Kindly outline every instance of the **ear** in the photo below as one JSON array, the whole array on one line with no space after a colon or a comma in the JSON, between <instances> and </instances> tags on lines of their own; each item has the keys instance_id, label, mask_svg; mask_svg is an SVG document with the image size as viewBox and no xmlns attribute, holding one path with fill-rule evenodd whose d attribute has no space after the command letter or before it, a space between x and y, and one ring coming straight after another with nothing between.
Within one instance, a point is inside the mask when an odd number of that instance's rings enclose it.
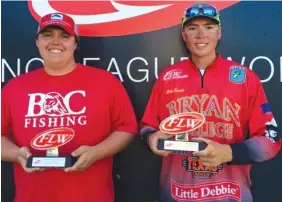
<instances>
[{"instance_id":1,"label":"ear","mask_svg":"<svg viewBox=\"0 0 282 202\"><path fill-rule=\"evenodd\" d=\"M39 43L37 38L36 37L35 42L38 49L39 47Z\"/></svg>"},{"instance_id":2,"label":"ear","mask_svg":"<svg viewBox=\"0 0 282 202\"><path fill-rule=\"evenodd\" d=\"M222 32L222 28L220 27L218 27L217 37L219 41L221 38Z\"/></svg>"},{"instance_id":3,"label":"ear","mask_svg":"<svg viewBox=\"0 0 282 202\"><path fill-rule=\"evenodd\" d=\"M183 28L181 33L182 35L182 37L183 39L185 43L187 40L185 32L185 29L184 31L185 28Z\"/></svg>"}]
</instances>

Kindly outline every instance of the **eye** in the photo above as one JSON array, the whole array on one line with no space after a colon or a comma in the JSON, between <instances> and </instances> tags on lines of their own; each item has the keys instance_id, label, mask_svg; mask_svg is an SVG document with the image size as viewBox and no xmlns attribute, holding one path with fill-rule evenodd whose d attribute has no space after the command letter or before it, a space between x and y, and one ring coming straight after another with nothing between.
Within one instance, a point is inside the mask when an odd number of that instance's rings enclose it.
<instances>
[{"instance_id":1,"label":"eye","mask_svg":"<svg viewBox=\"0 0 282 202\"><path fill-rule=\"evenodd\" d=\"M215 28L212 26L206 26L206 29L210 30Z\"/></svg>"},{"instance_id":2,"label":"eye","mask_svg":"<svg viewBox=\"0 0 282 202\"><path fill-rule=\"evenodd\" d=\"M190 26L189 28L188 26L188 30L196 30L196 27L194 27Z\"/></svg>"},{"instance_id":3,"label":"eye","mask_svg":"<svg viewBox=\"0 0 282 202\"><path fill-rule=\"evenodd\" d=\"M42 33L43 37L49 37L53 35L49 32L44 32L46 33Z\"/></svg>"},{"instance_id":4,"label":"eye","mask_svg":"<svg viewBox=\"0 0 282 202\"><path fill-rule=\"evenodd\" d=\"M71 37L67 34L63 34L62 37L65 38L69 38Z\"/></svg>"}]
</instances>

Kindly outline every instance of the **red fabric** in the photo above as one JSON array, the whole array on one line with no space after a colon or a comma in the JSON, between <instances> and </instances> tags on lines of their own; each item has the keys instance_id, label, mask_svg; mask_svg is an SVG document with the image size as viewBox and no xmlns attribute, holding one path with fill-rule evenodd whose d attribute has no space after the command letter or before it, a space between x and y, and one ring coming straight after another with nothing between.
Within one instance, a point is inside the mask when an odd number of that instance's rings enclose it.
<instances>
[{"instance_id":1,"label":"red fabric","mask_svg":"<svg viewBox=\"0 0 282 202\"><path fill-rule=\"evenodd\" d=\"M49 14L42 17L40 21L39 26L38 32L42 31L44 29L49 26L58 26L65 30L67 32L72 36L77 35L77 27L73 19L67 15L66 15L62 13L51 13L53 14Z\"/></svg>"},{"instance_id":2,"label":"red fabric","mask_svg":"<svg viewBox=\"0 0 282 202\"><path fill-rule=\"evenodd\" d=\"M242 143L246 145L250 153L248 154L242 154L250 157L252 161L258 162L266 160L275 156L279 150L281 142L278 133L275 128L277 128L273 115L269 109L269 105L258 77L249 69L237 63L222 59L220 54L215 61L211 65L207 67L203 76L193 63L189 60L182 61L166 68L160 75L154 86L143 117L141 123L144 131L148 126L153 128L158 129L161 122L166 118L174 114L185 112L199 112L206 117L205 123L199 128L189 134L191 138L200 136L201 137L210 139L223 144ZM223 198L225 202L242 201L252 201L250 189L251 184L249 171L251 167L250 165L224 165L212 168L204 167L190 152L189 155L172 154L163 158L161 176L161 197L160 201L164 202L179 201L204 201L209 200L216 201ZM220 187L226 191L226 187L233 187L234 189L231 194L227 194L223 191L216 195L210 194ZM251 138L246 140L248 134ZM239 71L234 71L237 67ZM214 185L218 185L217 189Z\"/></svg>"},{"instance_id":3,"label":"red fabric","mask_svg":"<svg viewBox=\"0 0 282 202\"><path fill-rule=\"evenodd\" d=\"M121 83L109 72L97 68L89 67L78 64L74 71L64 76L50 76L46 74L43 68L17 77L11 80L2 90L2 135L7 136L11 130L14 141L19 147L26 146L30 149L33 155L45 155L46 151L41 151L33 148L34 144L30 141L37 135L53 128L67 127L74 131L74 138L59 148L59 153L69 154L82 145L95 145L107 138L113 131L121 131L133 133L137 132L137 126L134 112L127 94ZM14 173L16 189L16 202L49 202L53 201L60 202L113 202L114 198L112 178L112 156L93 163L89 168L84 171L67 173L60 169L47 169L46 171L28 174L17 164L14 165ZM41 143L48 143L48 136L42 139ZM49 143L55 141L54 137Z\"/></svg>"}]
</instances>

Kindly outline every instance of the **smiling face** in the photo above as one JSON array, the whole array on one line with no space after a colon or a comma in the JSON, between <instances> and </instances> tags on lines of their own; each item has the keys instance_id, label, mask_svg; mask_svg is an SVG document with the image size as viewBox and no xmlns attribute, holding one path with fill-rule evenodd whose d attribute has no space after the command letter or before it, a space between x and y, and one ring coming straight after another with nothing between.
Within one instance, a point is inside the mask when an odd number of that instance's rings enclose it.
<instances>
[{"instance_id":1,"label":"smiling face","mask_svg":"<svg viewBox=\"0 0 282 202\"><path fill-rule=\"evenodd\" d=\"M217 53L215 51L217 44L218 41L221 37L221 29L215 22L208 18L204 17L199 17L189 22L187 22L182 31L182 36L185 43L190 52L192 57L200 58L205 57L213 56Z\"/></svg>"},{"instance_id":2,"label":"smiling face","mask_svg":"<svg viewBox=\"0 0 282 202\"><path fill-rule=\"evenodd\" d=\"M58 67L62 67L62 68L66 66L74 61L74 52L77 46L77 44L74 36L71 36L66 32L63 29L55 27L48 27L41 32L40 32L36 40L36 44L39 50L41 57L43 58L44 64L48 65L49 69L51 67L57 68Z\"/></svg>"}]
</instances>

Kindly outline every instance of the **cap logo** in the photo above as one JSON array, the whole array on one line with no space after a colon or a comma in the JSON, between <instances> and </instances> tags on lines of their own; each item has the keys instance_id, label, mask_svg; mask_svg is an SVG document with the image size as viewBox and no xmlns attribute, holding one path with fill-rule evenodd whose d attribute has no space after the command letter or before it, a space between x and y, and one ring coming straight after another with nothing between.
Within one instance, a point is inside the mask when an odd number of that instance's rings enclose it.
<instances>
[{"instance_id":1,"label":"cap logo","mask_svg":"<svg viewBox=\"0 0 282 202\"><path fill-rule=\"evenodd\" d=\"M63 15L59 14L52 14L51 17L52 20L62 20L63 19Z\"/></svg>"}]
</instances>

